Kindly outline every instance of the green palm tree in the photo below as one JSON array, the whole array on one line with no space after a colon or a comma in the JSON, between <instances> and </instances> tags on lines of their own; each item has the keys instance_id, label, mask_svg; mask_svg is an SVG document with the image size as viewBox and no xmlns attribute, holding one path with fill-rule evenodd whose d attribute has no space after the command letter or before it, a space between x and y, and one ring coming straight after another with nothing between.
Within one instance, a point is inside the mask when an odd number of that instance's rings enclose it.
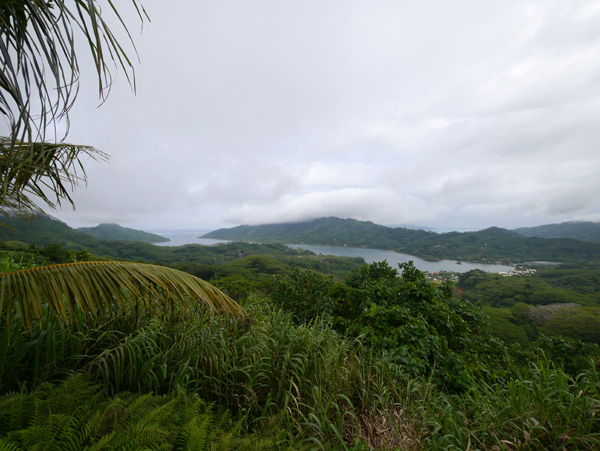
<instances>
[{"instance_id":1,"label":"green palm tree","mask_svg":"<svg viewBox=\"0 0 600 451\"><path fill-rule=\"evenodd\" d=\"M77 94L79 71L76 49L77 36L86 40L93 58L98 78L100 100L105 99L112 81L109 62L123 70L131 84L134 78L130 58L109 27L105 18L107 9L128 34L129 42L134 45L113 0L0 0L0 110L11 127L11 136L0 140L0 212L3 216L41 212L40 203L54 210L64 201L73 204L69 191L86 181L83 158L106 159L107 155L89 146L46 142L46 129L68 114ZM135 263L103 261L41 267L0 275L0 317L4 316L9 327L14 314L18 314L26 327L50 309L67 321L82 316L102 320L118 305L124 308L162 304L175 306L181 311L198 308L244 316L243 309L222 292L201 279L169 268ZM141 20L147 16L135 0L130 0Z\"/></svg>"}]
</instances>

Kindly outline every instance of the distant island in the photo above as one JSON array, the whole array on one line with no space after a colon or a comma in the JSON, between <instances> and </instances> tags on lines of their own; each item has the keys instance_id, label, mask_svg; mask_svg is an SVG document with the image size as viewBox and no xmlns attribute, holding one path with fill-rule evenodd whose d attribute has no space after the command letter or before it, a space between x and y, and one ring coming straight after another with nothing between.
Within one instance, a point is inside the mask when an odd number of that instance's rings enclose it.
<instances>
[{"instance_id":1,"label":"distant island","mask_svg":"<svg viewBox=\"0 0 600 451\"><path fill-rule=\"evenodd\" d=\"M123 227L117 224L102 223L95 227L85 227L76 229L79 231L99 239L104 239L130 241L135 241L151 243L167 242L171 240L159 235L138 230Z\"/></svg>"},{"instance_id":2,"label":"distant island","mask_svg":"<svg viewBox=\"0 0 600 451\"><path fill-rule=\"evenodd\" d=\"M567 223L555 225L552 238L542 238L535 235L545 233L545 227L514 230L516 231L494 227L475 232L461 232L437 233L429 231L403 228L391 228L365 221L329 217L302 222L251 226L243 225L233 228L216 230L201 237L208 238L252 242L278 242L290 244L299 244L362 247L393 250L427 259L446 259L488 263L502 263L509 264L541 260L562 262L600 260L600 243L560 236L561 229L564 234L574 235L573 228L579 228L579 224ZM595 229L600 237L600 223L586 223L586 230ZM593 233L588 233L584 236L593 237Z\"/></svg>"}]
</instances>

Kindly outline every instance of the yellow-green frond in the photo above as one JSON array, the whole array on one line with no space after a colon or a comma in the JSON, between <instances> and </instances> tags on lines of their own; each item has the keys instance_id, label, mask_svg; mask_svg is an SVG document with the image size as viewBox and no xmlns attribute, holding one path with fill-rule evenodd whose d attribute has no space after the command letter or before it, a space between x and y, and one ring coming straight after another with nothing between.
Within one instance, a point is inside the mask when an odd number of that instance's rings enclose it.
<instances>
[{"instance_id":1,"label":"yellow-green frond","mask_svg":"<svg viewBox=\"0 0 600 451\"><path fill-rule=\"evenodd\" d=\"M202 308L213 312L245 317L245 311L234 301L224 293L212 285L190 274L174 269L149 264L125 262L103 262L81 262L48 266L0 274L0 314L5 314L9 325L15 311L19 312L25 326L30 325L36 318L40 319L46 306L68 322L74 321L78 312L90 313L95 319L112 310L116 304L126 308L132 306L131 298L143 306L152 307L159 303L163 304L172 303L181 311L192 310Z\"/></svg>"}]
</instances>

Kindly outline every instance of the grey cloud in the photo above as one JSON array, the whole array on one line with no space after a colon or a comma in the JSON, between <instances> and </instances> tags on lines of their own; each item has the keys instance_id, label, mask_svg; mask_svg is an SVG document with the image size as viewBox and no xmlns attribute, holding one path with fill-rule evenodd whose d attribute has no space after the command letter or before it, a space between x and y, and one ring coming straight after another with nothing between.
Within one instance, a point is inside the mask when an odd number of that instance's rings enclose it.
<instances>
[{"instance_id":1,"label":"grey cloud","mask_svg":"<svg viewBox=\"0 0 600 451\"><path fill-rule=\"evenodd\" d=\"M71 117L70 141L94 145L114 156L109 164L88 163L89 187L76 192L77 213L63 212L68 221L99 222L107 218L139 225L184 228L284 221L328 215L366 219L386 224L413 223L459 227L502 225L515 226L593 216L599 212L595 179L600 168L598 119L600 111L600 59L598 53L600 10L591 8L594 3L548 0L492 2L427 0L422 2L373 1L287 2L274 1L188 2L180 9L156 0L142 2L152 18L140 36L133 30L142 63L137 68L137 96L133 95L121 76L107 102L100 109L89 73L84 74L81 95Z\"/></svg>"}]
</instances>

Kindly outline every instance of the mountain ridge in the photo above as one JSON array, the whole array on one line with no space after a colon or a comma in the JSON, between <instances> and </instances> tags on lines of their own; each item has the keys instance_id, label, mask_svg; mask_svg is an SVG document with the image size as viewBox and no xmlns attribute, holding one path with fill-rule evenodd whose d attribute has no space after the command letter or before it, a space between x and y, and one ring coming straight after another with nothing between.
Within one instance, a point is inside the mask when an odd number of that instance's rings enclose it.
<instances>
[{"instance_id":1,"label":"mountain ridge","mask_svg":"<svg viewBox=\"0 0 600 451\"><path fill-rule=\"evenodd\" d=\"M522 227L513 230L522 236L545 238L570 238L588 242L600 243L600 223L588 221L570 221L557 224L547 224L534 227Z\"/></svg>"},{"instance_id":2,"label":"mountain ridge","mask_svg":"<svg viewBox=\"0 0 600 451\"><path fill-rule=\"evenodd\" d=\"M99 239L105 239L131 241L136 241L150 243L168 242L170 239L164 237L156 234L130 228L123 227L117 224L111 223L102 223L94 227L81 227L75 230L82 232Z\"/></svg>"},{"instance_id":3,"label":"mountain ridge","mask_svg":"<svg viewBox=\"0 0 600 451\"><path fill-rule=\"evenodd\" d=\"M303 222L272 224L253 226L244 225L228 229L218 229L201 237L231 240L269 242L283 242L289 244L301 244L364 247L394 250L424 258L510 263L537 260L563 261L586 260L600 260L600 243L590 243L568 238L555 238L525 237L514 231L497 227L492 227L476 232L449 232L440 234L430 231L401 228L392 228L365 221L327 217Z\"/></svg>"}]
</instances>

